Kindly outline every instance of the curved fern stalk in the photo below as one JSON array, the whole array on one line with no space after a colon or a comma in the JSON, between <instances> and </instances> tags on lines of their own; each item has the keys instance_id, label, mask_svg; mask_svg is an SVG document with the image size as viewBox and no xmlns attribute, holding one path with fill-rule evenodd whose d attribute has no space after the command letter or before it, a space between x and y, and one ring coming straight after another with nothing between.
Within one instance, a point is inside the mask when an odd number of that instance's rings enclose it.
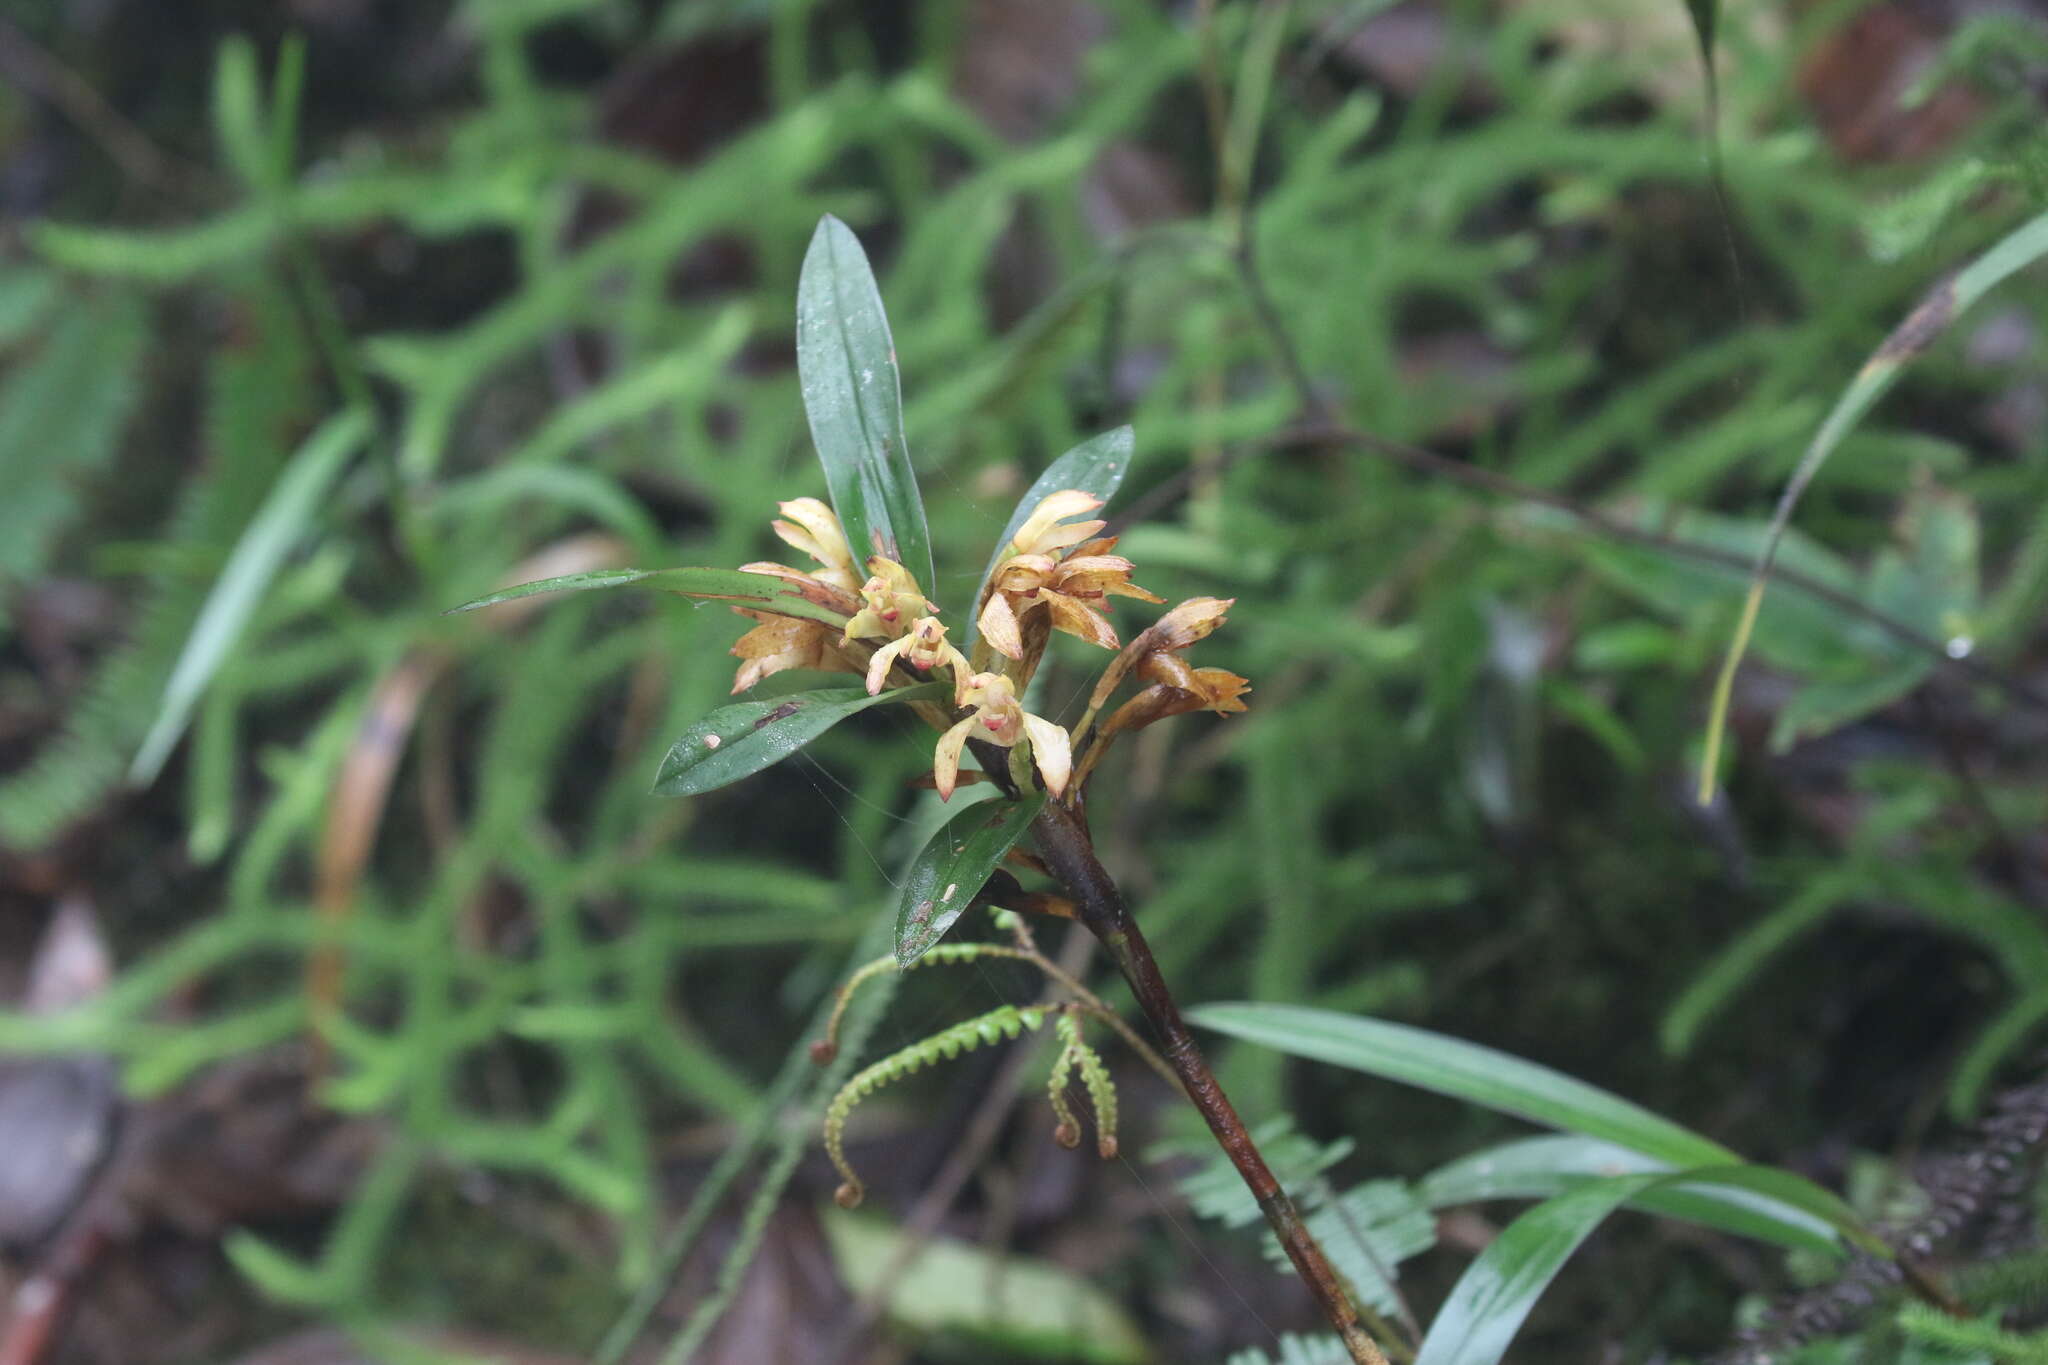
<instances>
[{"instance_id":1,"label":"curved fern stalk","mask_svg":"<svg viewBox=\"0 0 2048 1365\"><path fill-rule=\"evenodd\" d=\"M1071 1150L1080 1144L1081 1128L1066 1097L1066 1085L1076 1062L1075 1043L1079 1041L1079 1029L1071 1013L1062 1013L1056 1024L1063 1044L1056 1057L1047 1081L1048 1100L1056 1118L1054 1139L1058 1145Z\"/></svg>"},{"instance_id":2,"label":"curved fern stalk","mask_svg":"<svg viewBox=\"0 0 2048 1365\"><path fill-rule=\"evenodd\" d=\"M824 1115L824 1141L829 1156L844 1181L834 1196L843 1208L857 1207L864 1195L864 1186L844 1156L843 1141L845 1122L860 1101L883 1086L928 1066L1003 1040L1016 1038L1026 1030L1039 1030L1052 1006L1004 1006L950 1027L910 1045L856 1073L833 1098Z\"/></svg>"},{"instance_id":3,"label":"curved fern stalk","mask_svg":"<svg viewBox=\"0 0 2048 1365\"><path fill-rule=\"evenodd\" d=\"M855 995L863 985L877 977L898 970L907 970L921 966L969 963L989 957L1036 961L1034 954L1021 949L979 942L959 942L936 945L910 964L900 964L894 954L868 962L854 972L841 987L823 1037L810 1045L810 1056L819 1065L829 1064L837 1055L840 1023Z\"/></svg>"},{"instance_id":4,"label":"curved fern stalk","mask_svg":"<svg viewBox=\"0 0 2048 1365\"><path fill-rule=\"evenodd\" d=\"M1082 1034L1078 1011L1070 1011L1062 1016L1058 1023L1060 1034L1067 1042L1067 1052L1071 1053L1095 1112L1098 1151L1103 1160L1114 1159L1119 1149L1116 1133L1118 1117L1118 1101L1113 1081L1102 1058L1086 1041Z\"/></svg>"}]
</instances>

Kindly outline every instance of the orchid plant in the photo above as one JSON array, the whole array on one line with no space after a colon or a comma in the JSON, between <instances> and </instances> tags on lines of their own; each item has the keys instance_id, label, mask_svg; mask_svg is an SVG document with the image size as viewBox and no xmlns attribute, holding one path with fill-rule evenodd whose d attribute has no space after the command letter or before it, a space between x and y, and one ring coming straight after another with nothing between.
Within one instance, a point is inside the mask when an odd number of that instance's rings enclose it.
<instances>
[{"instance_id":1,"label":"orchid plant","mask_svg":"<svg viewBox=\"0 0 2048 1365\"><path fill-rule=\"evenodd\" d=\"M1077 918L1109 951L1162 1045L1154 1061L1178 1079L1257 1198L1278 1237L1356 1361L1385 1360L1359 1323L1349 1295L1262 1158L1189 1033L1138 926L1094 851L1084 807L1089 779L1120 737L1184 712L1242 713L1250 683L1228 670L1190 663L1188 651L1223 625L1233 599L1198 597L1181 602L1124 642L1107 610L1111 597L1164 604L1138 583L1099 513L1129 471L1135 439L1127 426L1086 441L1049 466L1014 510L971 602L957 603L951 621L926 589L935 583L927 522L904 442L896 356L878 290L862 247L844 223L827 216L814 234L799 282L797 353L803 399L831 501L804 496L782 502L770 529L810 566L761 561L728 568L616 569L522 584L463 604L464 611L539 593L637 585L728 604L755 624L734 644L736 694L789 669L853 675L859 682L728 704L689 729L670 747L655 777L656 794L696 796L774 765L852 714L879 705L906 705L936 730L929 782L944 801L972 782L991 783L995 798L965 806L930 839L903 882L893 958L856 972L848 990L880 968L906 969L923 960L972 905ZM826 1143L848 1179L841 1198L858 1198L859 1184L841 1157L839 1134L851 1104L880 1084L961 1049L1060 1021L1053 1101L1062 1139L1079 1134L1062 1096L1068 1070L1084 1076L1108 1152L1113 1150L1114 1102L1106 1072L1078 1034L1081 1017L1100 1018L1137 1043L1097 997L1036 952L1022 934L1017 948L952 944L930 962L969 961L978 952L1024 957L1069 991L1066 1008L1009 1007L949 1028L862 1071L827 1109ZM1107 656L1082 713L1069 728L1024 703L1054 635L1064 634ZM1008 861L1051 877L1054 891L1029 892L1002 865ZM1028 832L1038 848L1035 860L1015 848ZM965 648L951 632L965 621Z\"/></svg>"}]
</instances>

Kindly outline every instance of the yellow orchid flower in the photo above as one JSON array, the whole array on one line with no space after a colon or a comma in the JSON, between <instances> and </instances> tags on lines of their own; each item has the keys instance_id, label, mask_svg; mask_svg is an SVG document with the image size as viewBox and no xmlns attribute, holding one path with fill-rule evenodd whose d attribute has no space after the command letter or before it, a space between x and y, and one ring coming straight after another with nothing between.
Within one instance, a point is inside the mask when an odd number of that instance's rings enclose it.
<instances>
[{"instance_id":1,"label":"yellow orchid flower","mask_svg":"<svg viewBox=\"0 0 2048 1365\"><path fill-rule=\"evenodd\" d=\"M732 691L741 692L776 672L796 668L857 671L857 665L838 649L840 633L825 623L738 607L733 610L760 623L737 641L730 652L743 660ZM830 587L834 596L847 600L844 610L854 611L852 596L861 584L843 529L834 511L819 499L805 497L777 504L784 517L770 523L777 537L816 561L821 567L814 572L766 561L743 564L741 570Z\"/></svg>"},{"instance_id":2,"label":"yellow orchid flower","mask_svg":"<svg viewBox=\"0 0 2048 1365\"><path fill-rule=\"evenodd\" d=\"M970 673L968 662L958 649L946 640L946 627L933 616L923 616L912 623L907 633L877 650L870 662L866 677L866 686L870 696L880 692L892 664L900 658L922 674L940 666L951 667L955 683L955 707L966 705Z\"/></svg>"},{"instance_id":3,"label":"yellow orchid flower","mask_svg":"<svg viewBox=\"0 0 2048 1365\"><path fill-rule=\"evenodd\" d=\"M958 784L960 756L970 734L1007 749L1013 747L1022 739L1028 739L1034 764L1055 799L1063 793L1072 768L1071 745L1067 730L1040 717L1024 712L1016 698L1014 684L1005 675L983 672L970 677L962 701L975 707L975 713L951 726L938 740L934 755L934 784L942 799L948 799Z\"/></svg>"},{"instance_id":4,"label":"yellow orchid flower","mask_svg":"<svg viewBox=\"0 0 2048 1365\"><path fill-rule=\"evenodd\" d=\"M859 590L865 606L845 623L844 639L849 642L859 639L883 638L893 640L904 635L914 621L934 615L939 608L923 596L913 576L900 564L877 555L868 562L871 574Z\"/></svg>"},{"instance_id":5,"label":"yellow orchid flower","mask_svg":"<svg viewBox=\"0 0 2048 1365\"><path fill-rule=\"evenodd\" d=\"M1079 490L1062 490L1047 497L1034 509L1008 547L1011 552L992 575L977 622L980 633L998 653L1022 662L1026 650L1022 619L1037 606L1045 607L1051 627L1107 649L1117 649L1120 640L1099 606L1110 595L1126 596L1157 603L1164 600L1131 582L1132 562L1109 553L1117 538L1092 539L1106 524L1098 520L1072 522L1063 520L1100 508L1101 500Z\"/></svg>"},{"instance_id":6,"label":"yellow orchid flower","mask_svg":"<svg viewBox=\"0 0 2048 1365\"><path fill-rule=\"evenodd\" d=\"M842 526L833 510L819 499L806 497L778 503L778 509L788 518L771 521L771 528L779 539L809 556L822 567L812 572L769 561L758 561L742 565L740 570L824 583L846 594L857 593L862 581Z\"/></svg>"}]
</instances>

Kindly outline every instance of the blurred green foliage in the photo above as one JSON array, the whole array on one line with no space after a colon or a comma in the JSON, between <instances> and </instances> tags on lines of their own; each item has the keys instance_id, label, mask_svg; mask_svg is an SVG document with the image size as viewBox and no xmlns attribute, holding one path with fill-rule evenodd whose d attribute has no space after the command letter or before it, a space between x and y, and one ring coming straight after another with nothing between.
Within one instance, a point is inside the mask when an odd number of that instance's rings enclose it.
<instances>
[{"instance_id":1,"label":"blurred green foliage","mask_svg":"<svg viewBox=\"0 0 2048 1365\"><path fill-rule=\"evenodd\" d=\"M1929 162L1845 167L1795 97L1797 61L1827 28L1718 22L1724 218L1710 181L1690 32L1638 15L1601 41L1540 6L1442 6L1452 60L1405 89L1366 79L1331 54L1377 6L1103 3L1058 91L1006 126L961 70L987 36L968 6L639 5L617 0L470 0L445 19L474 85L402 127L314 121L306 92L334 79L321 42L224 42L208 83L216 169L180 212L116 226L94 201L33 225L0 274L0 576L94 576L117 590L126 627L0 788L0 845L27 851L142 806L116 800L147 736L183 741L148 809L171 811L190 876L108 906L123 969L106 993L61 1015L0 1017L0 1049L109 1052L139 1094L164 1093L206 1065L316 1033L330 1054L320 1102L388 1125L380 1156L310 1257L240 1232L229 1251L266 1294L376 1336L398 1318L492 1321L501 1303L389 1272L436 1170L481 1169L542 1185L602 1218L616 1252L595 1291L540 1335L615 1361L728 1192L746 1205L711 1292L663 1340L681 1360L709 1333L816 1129L783 1116L819 1111L888 1000L878 990L832 1068L812 1074L803 1024L847 964L887 950L897 874L946 812L907 785L929 753L899 712L846 723L768 778L703 800L648 797L662 753L727 691L727 613L582 595L514 623L442 612L515 579L614 565L735 565L761 556L777 499L818 493L791 356L798 262L822 213L851 222L879 264L942 593L958 600L1020 492L1062 450L1127 421L1142 453L1120 506L1143 510L1121 545L1156 592L1239 599L1211 658L1255 680L1252 715L1139 751L1093 798L1166 973L1187 999L1240 997L1418 1019L1599 1082L1761 1158L1896 1141L1921 1095L1966 1114L2048 1015L2048 937L2009 842L2048 817L2038 761L1994 738L1988 763L1952 762L1952 733L2040 736L2025 700L1782 582L1765 601L1737 726L1752 753L1719 811L1684 805L1708 676L1740 606L1741 567L1605 538L1569 514L1418 475L1365 449L1290 437L1301 406L1236 255L1240 240L1313 388L1348 421L1693 544L1753 555L1773 496L1835 397L1928 286L2042 207L2038 109L1966 26L1942 69L1977 81L1985 114ZM2010 379L1955 331L1848 437L1802 507L1782 563L2005 674L2024 670L2048 595L2048 463L2038 420L2000 447L1979 413ZM1514 1131L1477 1112L1291 1073L1246 1049L1224 1071L1248 1117L1294 1113L1316 1132L1380 1134L1349 1161L1358 1176L1421 1172ZM618 135L606 91L544 72L536 53L699 43L758 58L758 84L696 68L718 98L762 107L671 162ZM722 1156L671 1228L659 1139L690 1115L730 1126ZM2031 1359L2041 1348L1910 1315L1904 1337ZM1576 1359L1599 1311L1580 1300L1528 1347ZM2036 267L1996 296L2039 346L2047 299ZM1648 1302L1668 1271L1634 1264L1603 1287ZM10 612L7 687L33 686ZM1204 91L1234 112L1210 150ZM1875 927L1826 937L1859 907Z\"/></svg>"}]
</instances>

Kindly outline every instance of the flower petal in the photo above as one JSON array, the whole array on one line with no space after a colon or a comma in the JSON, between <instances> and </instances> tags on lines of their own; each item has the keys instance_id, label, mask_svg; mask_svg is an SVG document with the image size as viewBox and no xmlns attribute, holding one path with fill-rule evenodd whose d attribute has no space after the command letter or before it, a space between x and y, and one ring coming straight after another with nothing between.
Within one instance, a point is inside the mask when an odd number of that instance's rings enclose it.
<instances>
[{"instance_id":1,"label":"flower petal","mask_svg":"<svg viewBox=\"0 0 2048 1365\"><path fill-rule=\"evenodd\" d=\"M948 643L944 648L942 662L952 670L955 686L955 708L968 704L966 700L971 672L971 665L965 656L955 647Z\"/></svg>"},{"instance_id":2,"label":"flower petal","mask_svg":"<svg viewBox=\"0 0 2048 1365\"><path fill-rule=\"evenodd\" d=\"M1050 555L1028 555L1020 554L1007 559L997 568L990 581L996 589L1013 593L1033 593L1056 572L1056 562Z\"/></svg>"},{"instance_id":3,"label":"flower petal","mask_svg":"<svg viewBox=\"0 0 2048 1365\"><path fill-rule=\"evenodd\" d=\"M907 635L882 646L875 653L870 661L866 677L866 689L870 695L878 694L886 678L891 665L909 646L911 637Z\"/></svg>"},{"instance_id":4,"label":"flower petal","mask_svg":"<svg viewBox=\"0 0 2048 1365\"><path fill-rule=\"evenodd\" d=\"M1065 729L1038 716L1027 713L1023 717L1023 728L1031 740L1033 761L1044 780L1048 791L1056 798L1063 793L1071 773L1072 761L1070 737Z\"/></svg>"},{"instance_id":5,"label":"flower petal","mask_svg":"<svg viewBox=\"0 0 2048 1365\"><path fill-rule=\"evenodd\" d=\"M975 720L972 716L957 723L941 735L935 746L933 770L935 787L942 800L949 800L957 785L961 752Z\"/></svg>"},{"instance_id":6,"label":"flower petal","mask_svg":"<svg viewBox=\"0 0 2048 1365\"><path fill-rule=\"evenodd\" d=\"M1224 623L1227 612L1236 600L1202 597L1185 600L1161 617L1147 633L1154 637L1151 649L1182 650L1212 633Z\"/></svg>"},{"instance_id":7,"label":"flower petal","mask_svg":"<svg viewBox=\"0 0 2048 1365\"><path fill-rule=\"evenodd\" d=\"M777 507L789 520L772 522L774 533L785 542L814 559L828 571L829 580L848 588L856 587L859 577L842 526L833 510L819 499L806 497L780 502Z\"/></svg>"},{"instance_id":8,"label":"flower petal","mask_svg":"<svg viewBox=\"0 0 2048 1365\"><path fill-rule=\"evenodd\" d=\"M1193 670L1193 676L1204 699L1205 708L1218 714L1242 713L1247 709L1241 697L1251 690L1249 680L1222 668L1204 667Z\"/></svg>"},{"instance_id":9,"label":"flower petal","mask_svg":"<svg viewBox=\"0 0 2048 1365\"><path fill-rule=\"evenodd\" d=\"M1102 500L1082 491L1069 489L1058 491L1043 499L1022 524L1012 542L1015 553L1044 553L1050 549L1066 547L1093 537L1106 524L1101 521L1063 526L1057 525L1068 518L1088 513L1102 506Z\"/></svg>"},{"instance_id":10,"label":"flower petal","mask_svg":"<svg viewBox=\"0 0 2048 1365\"><path fill-rule=\"evenodd\" d=\"M1048 606L1054 627L1100 647L1113 650L1118 648L1119 640L1113 628L1103 616L1061 593L1046 590L1039 597Z\"/></svg>"},{"instance_id":11,"label":"flower petal","mask_svg":"<svg viewBox=\"0 0 2048 1365\"><path fill-rule=\"evenodd\" d=\"M999 591L991 594L978 622L981 635L995 650L1012 659L1022 660L1023 644L1018 621L1006 595Z\"/></svg>"}]
</instances>

